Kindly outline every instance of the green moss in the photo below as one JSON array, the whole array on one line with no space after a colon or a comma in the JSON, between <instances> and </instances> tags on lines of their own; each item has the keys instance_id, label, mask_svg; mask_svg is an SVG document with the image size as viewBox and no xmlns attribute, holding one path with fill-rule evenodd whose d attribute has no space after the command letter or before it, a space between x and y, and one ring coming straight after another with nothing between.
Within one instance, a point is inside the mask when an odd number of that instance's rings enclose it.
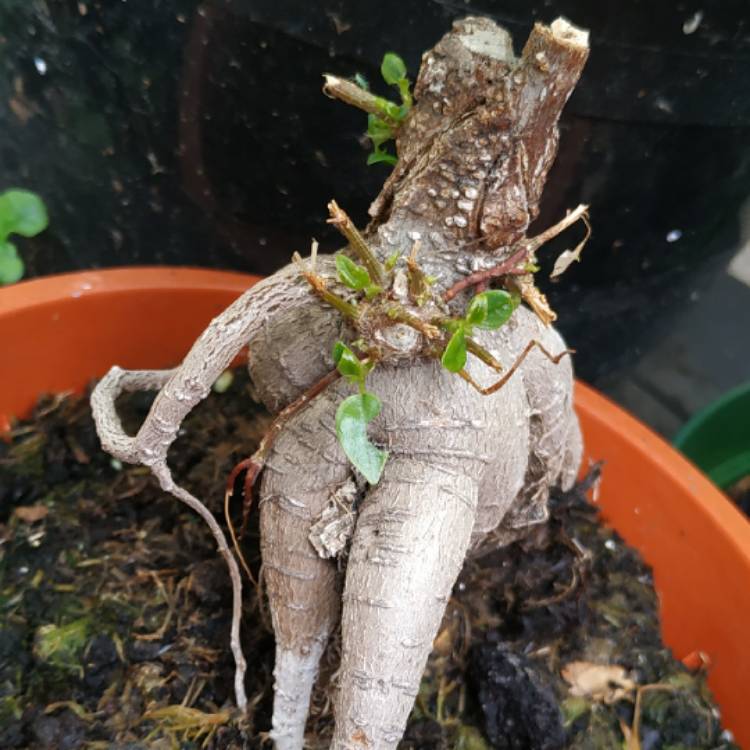
<instances>
[{"instance_id":1,"label":"green moss","mask_svg":"<svg viewBox=\"0 0 750 750\"><path fill-rule=\"evenodd\" d=\"M42 663L64 670L68 670L83 674L83 669L80 658L91 631L90 617L83 617L64 625L49 624L38 627L35 633L33 651L35 657Z\"/></svg>"}]
</instances>

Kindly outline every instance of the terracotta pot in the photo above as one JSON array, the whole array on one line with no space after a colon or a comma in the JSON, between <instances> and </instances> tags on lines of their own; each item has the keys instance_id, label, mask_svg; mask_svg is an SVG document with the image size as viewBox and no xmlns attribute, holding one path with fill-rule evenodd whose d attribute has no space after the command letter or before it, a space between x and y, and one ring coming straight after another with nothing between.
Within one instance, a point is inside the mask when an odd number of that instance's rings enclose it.
<instances>
[{"instance_id":1,"label":"terracotta pot","mask_svg":"<svg viewBox=\"0 0 750 750\"><path fill-rule=\"evenodd\" d=\"M599 499L606 520L652 564L662 607L664 637L679 659L702 650L712 662L709 682L722 708L724 719L740 743L750 747L750 713L746 710L744 689L750 684L750 650L746 642L750 619L750 524L696 468L654 433L591 388L579 382L575 398L584 433L588 459L606 461ZM0 290L0 419L27 413L41 392L79 390L115 363L127 368L162 368L177 364L206 323L256 280L257 276L177 268L144 268L73 274L30 281Z\"/></svg>"}]
</instances>

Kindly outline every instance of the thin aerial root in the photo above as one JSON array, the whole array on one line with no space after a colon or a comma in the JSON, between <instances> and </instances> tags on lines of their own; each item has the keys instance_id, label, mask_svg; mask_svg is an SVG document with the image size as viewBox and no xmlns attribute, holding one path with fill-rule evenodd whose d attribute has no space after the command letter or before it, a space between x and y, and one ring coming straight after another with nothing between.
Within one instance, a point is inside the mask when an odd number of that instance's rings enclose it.
<instances>
[{"instance_id":1,"label":"thin aerial root","mask_svg":"<svg viewBox=\"0 0 750 750\"><path fill-rule=\"evenodd\" d=\"M257 460L252 456L241 461L236 465L228 477L225 489L225 496L229 497L233 494L235 482L237 478L242 472L246 472L243 484L243 503L242 522L239 535L240 541L244 538L252 505L252 493L255 481L263 466L258 464Z\"/></svg>"},{"instance_id":2,"label":"thin aerial root","mask_svg":"<svg viewBox=\"0 0 750 750\"><path fill-rule=\"evenodd\" d=\"M576 350L570 349L566 349L555 355L551 354L538 340L535 339L530 341L505 375L498 381L492 385L485 388L481 386L464 370L458 372L459 376L467 382L479 392L484 395L490 395L496 392L502 388L512 376L535 346L554 364L558 364L564 356L574 354Z\"/></svg>"},{"instance_id":3,"label":"thin aerial root","mask_svg":"<svg viewBox=\"0 0 750 750\"><path fill-rule=\"evenodd\" d=\"M229 510L230 501L232 493L231 489L225 492L224 505L224 510L225 520L230 533L234 549L242 567L250 581L257 587L257 582L253 575L241 550L231 517ZM240 538L242 538L244 531L244 517L243 520L243 527L241 530Z\"/></svg>"},{"instance_id":4,"label":"thin aerial root","mask_svg":"<svg viewBox=\"0 0 750 750\"><path fill-rule=\"evenodd\" d=\"M227 564L233 591L232 618L230 633L230 645L235 661L235 674L234 687L238 709L244 714L247 708L247 698L244 685L247 663L242 650L240 635L240 626L242 614L242 580L237 561L227 543L225 535L210 510L199 500L183 488L175 484L166 463L160 463L153 466L152 470L164 491L168 492L196 512L209 527L217 544L218 549Z\"/></svg>"}]
</instances>

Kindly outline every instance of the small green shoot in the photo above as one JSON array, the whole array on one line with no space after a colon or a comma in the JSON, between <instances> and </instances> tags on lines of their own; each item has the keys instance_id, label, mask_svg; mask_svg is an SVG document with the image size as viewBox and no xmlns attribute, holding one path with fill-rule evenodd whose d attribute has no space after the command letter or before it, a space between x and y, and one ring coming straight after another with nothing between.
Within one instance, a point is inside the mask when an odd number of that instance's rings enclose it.
<instances>
[{"instance_id":1,"label":"small green shoot","mask_svg":"<svg viewBox=\"0 0 750 750\"><path fill-rule=\"evenodd\" d=\"M44 203L38 195L29 191L18 189L10 189L0 195L0 285L15 283L23 277L24 265L14 244L8 241L9 235L16 234L26 237L33 237L45 230L48 225L48 217Z\"/></svg>"},{"instance_id":2,"label":"small green shoot","mask_svg":"<svg viewBox=\"0 0 750 750\"><path fill-rule=\"evenodd\" d=\"M445 368L451 372L458 372L464 369L467 359L467 348L466 337L470 335L474 327L489 330L494 330L506 323L518 305L518 298L503 290L489 290L476 295L469 304L465 315L463 319L452 320L445 324L452 335L441 357L441 362Z\"/></svg>"},{"instance_id":3,"label":"small green shoot","mask_svg":"<svg viewBox=\"0 0 750 750\"><path fill-rule=\"evenodd\" d=\"M356 263L346 255L340 253L335 256L335 262L339 280L342 284L355 291L363 291L368 299L370 299L382 291L382 287L372 282L369 272L365 267Z\"/></svg>"},{"instance_id":4,"label":"small green shoot","mask_svg":"<svg viewBox=\"0 0 750 750\"><path fill-rule=\"evenodd\" d=\"M354 467L361 473L370 484L377 484L382 474L388 453L379 449L369 441L367 434L367 425L380 414L382 405L378 397L365 390L365 380L375 363L360 360L354 352L340 340L334 345L333 358L338 370L349 382L358 386L359 393L348 397L339 406L336 413L336 431L337 437L345 453Z\"/></svg>"},{"instance_id":5,"label":"small green shoot","mask_svg":"<svg viewBox=\"0 0 750 750\"><path fill-rule=\"evenodd\" d=\"M397 156L385 149L384 144L395 138L396 131L406 117L413 104L409 81L405 64L402 58L393 52L389 52L384 55L381 65L381 74L385 82L389 85L395 86L399 92L401 104L397 104L382 97L376 97L376 104L380 111L380 115L372 114L368 115L367 135L372 142L374 151L368 156L367 164L385 163L394 166L397 162ZM354 79L360 87L367 90L357 78Z\"/></svg>"}]
</instances>

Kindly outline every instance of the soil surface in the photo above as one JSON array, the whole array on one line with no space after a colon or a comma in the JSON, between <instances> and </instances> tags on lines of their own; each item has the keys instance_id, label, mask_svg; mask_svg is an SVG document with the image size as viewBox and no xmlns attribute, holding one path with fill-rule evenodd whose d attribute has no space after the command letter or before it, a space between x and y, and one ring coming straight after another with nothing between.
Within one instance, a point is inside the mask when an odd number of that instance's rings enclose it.
<instances>
[{"instance_id":1,"label":"soil surface","mask_svg":"<svg viewBox=\"0 0 750 750\"><path fill-rule=\"evenodd\" d=\"M15 426L10 442L0 442L0 748L136 750L143 748L261 748L270 719L274 641L257 587L247 583L243 629L251 708L248 719L239 723L232 709L233 664L228 647L231 595L228 579L209 532L193 514L161 491L144 468L119 465L100 450L86 399L54 398L43 400L32 418ZM550 521L523 540L469 563L456 587L401 748L481 748L676 750L733 748L700 672L690 673L662 643L650 569L611 530L598 523L596 509L585 501L585 485L552 500ZM175 477L222 517L223 487L231 467L253 451L270 420L252 401L246 378L238 371L227 391L212 394L189 418L169 457ZM322 749L331 730L329 691L317 688L309 743ZM135 429L148 411L151 398L136 394L120 399L127 428ZM257 516L254 512L242 549L256 575L259 567ZM335 642L323 668L326 675L335 671ZM238 527L242 501L234 498L232 512Z\"/></svg>"}]
</instances>

